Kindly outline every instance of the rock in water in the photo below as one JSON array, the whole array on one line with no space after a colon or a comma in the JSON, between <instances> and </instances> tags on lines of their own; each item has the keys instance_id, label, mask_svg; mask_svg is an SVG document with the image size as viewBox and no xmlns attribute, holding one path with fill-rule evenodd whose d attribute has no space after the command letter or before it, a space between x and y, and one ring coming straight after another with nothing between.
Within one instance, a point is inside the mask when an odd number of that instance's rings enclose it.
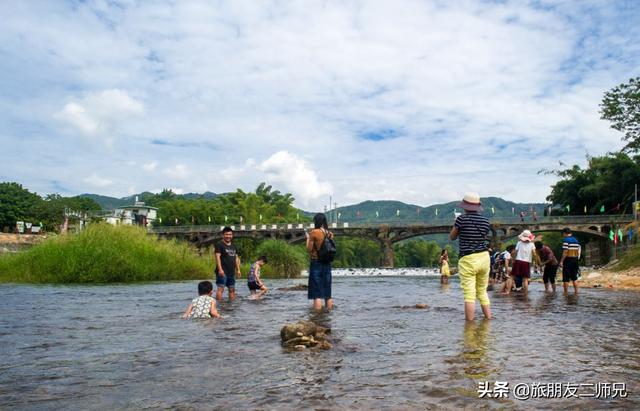
<instances>
[{"instance_id":1,"label":"rock in water","mask_svg":"<svg viewBox=\"0 0 640 411\"><path fill-rule=\"evenodd\" d=\"M419 303L415 305L415 308L420 309L425 309L429 306L428 305L423 303Z\"/></svg>"},{"instance_id":2,"label":"rock in water","mask_svg":"<svg viewBox=\"0 0 640 411\"><path fill-rule=\"evenodd\" d=\"M295 344L294 349L299 351L307 349L305 345L296 345Z\"/></svg>"},{"instance_id":3,"label":"rock in water","mask_svg":"<svg viewBox=\"0 0 640 411\"><path fill-rule=\"evenodd\" d=\"M310 321L299 321L294 324L285 324L281 330L281 338L283 342L287 341L300 336L298 333L302 333L302 336L307 336L314 335L317 329L316 324Z\"/></svg>"}]
</instances>

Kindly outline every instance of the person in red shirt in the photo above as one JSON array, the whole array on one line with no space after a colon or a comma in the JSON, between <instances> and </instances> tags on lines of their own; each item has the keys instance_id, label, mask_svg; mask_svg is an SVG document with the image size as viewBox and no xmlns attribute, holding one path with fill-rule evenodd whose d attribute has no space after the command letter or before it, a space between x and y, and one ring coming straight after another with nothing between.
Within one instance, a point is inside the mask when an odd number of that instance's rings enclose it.
<instances>
[{"instance_id":1,"label":"person in red shirt","mask_svg":"<svg viewBox=\"0 0 640 411\"><path fill-rule=\"evenodd\" d=\"M553 293L557 292L555 283L558 266L558 262L551 248L539 241L535 241L535 248L541 262L541 266L544 266L543 279L545 288L545 292L549 292L551 287Z\"/></svg>"}]
</instances>

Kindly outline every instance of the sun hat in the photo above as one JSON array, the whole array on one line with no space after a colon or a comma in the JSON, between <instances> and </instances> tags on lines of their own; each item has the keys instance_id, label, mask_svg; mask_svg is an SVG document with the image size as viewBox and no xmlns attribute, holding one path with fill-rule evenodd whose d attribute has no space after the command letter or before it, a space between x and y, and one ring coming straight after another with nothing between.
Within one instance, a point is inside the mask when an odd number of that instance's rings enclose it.
<instances>
[{"instance_id":1,"label":"sun hat","mask_svg":"<svg viewBox=\"0 0 640 411\"><path fill-rule=\"evenodd\" d=\"M517 237L522 241L528 242L531 241L536 237L528 230L525 230Z\"/></svg>"},{"instance_id":2,"label":"sun hat","mask_svg":"<svg viewBox=\"0 0 640 411\"><path fill-rule=\"evenodd\" d=\"M463 200L457 205L465 210L470 211L478 211L482 210L479 194L475 192L466 192L464 195Z\"/></svg>"}]
</instances>

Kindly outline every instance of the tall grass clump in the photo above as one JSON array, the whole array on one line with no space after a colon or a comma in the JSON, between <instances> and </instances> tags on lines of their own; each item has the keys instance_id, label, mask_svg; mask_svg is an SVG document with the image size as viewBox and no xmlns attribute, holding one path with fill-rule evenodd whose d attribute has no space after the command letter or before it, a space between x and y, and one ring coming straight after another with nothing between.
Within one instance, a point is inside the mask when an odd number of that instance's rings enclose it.
<instances>
[{"instance_id":1,"label":"tall grass clump","mask_svg":"<svg viewBox=\"0 0 640 411\"><path fill-rule=\"evenodd\" d=\"M188 244L161 239L148 235L146 229L129 226L113 226L105 224L93 224L78 234L62 235L48 240L24 252L0 257L0 282L53 283L103 283L195 279L210 277L211 270L210 261L199 256L194 248Z\"/></svg>"},{"instance_id":2,"label":"tall grass clump","mask_svg":"<svg viewBox=\"0 0 640 411\"><path fill-rule=\"evenodd\" d=\"M263 278L293 278L300 277L301 271L308 265L308 259L306 251L303 247L291 245L284 241L271 239L263 242L257 248L256 253L258 256L265 255L269 262L261 270Z\"/></svg>"}]
</instances>

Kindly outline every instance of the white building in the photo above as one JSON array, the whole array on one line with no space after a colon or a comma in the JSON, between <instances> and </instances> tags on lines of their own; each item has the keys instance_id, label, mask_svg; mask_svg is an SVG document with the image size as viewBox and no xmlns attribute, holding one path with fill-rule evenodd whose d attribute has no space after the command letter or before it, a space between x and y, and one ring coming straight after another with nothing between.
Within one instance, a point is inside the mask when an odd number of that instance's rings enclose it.
<instances>
[{"instance_id":1,"label":"white building","mask_svg":"<svg viewBox=\"0 0 640 411\"><path fill-rule=\"evenodd\" d=\"M139 225L144 226L153 225L153 223L157 218L157 208L148 206L143 202L138 201L138 197L137 196L134 205L120 207L116 209L110 214L105 217L106 222L115 225Z\"/></svg>"}]
</instances>

